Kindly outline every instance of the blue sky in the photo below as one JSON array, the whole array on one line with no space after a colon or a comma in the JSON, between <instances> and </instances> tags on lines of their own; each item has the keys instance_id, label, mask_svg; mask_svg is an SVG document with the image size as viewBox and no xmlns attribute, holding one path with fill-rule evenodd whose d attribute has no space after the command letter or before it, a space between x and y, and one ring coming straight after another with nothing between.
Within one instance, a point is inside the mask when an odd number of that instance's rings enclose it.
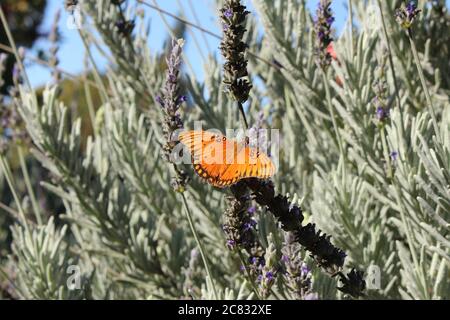
<instances>
[{"instance_id":1,"label":"blue sky","mask_svg":"<svg viewBox=\"0 0 450 320\"><path fill-rule=\"evenodd\" d=\"M60 68L74 74L80 73L83 69L83 62L85 55L85 49L77 31L68 29L66 25L68 16L63 7L63 0L48 0L49 4L45 16L41 32L48 32L53 22L55 13L60 8L62 13L59 25L59 29L63 38L58 55L60 62ZM202 27L219 34L220 30L217 23L215 0L157 0L158 6L174 14L183 12L185 18L191 21L196 21L189 3L193 4L192 8L195 12ZM191 29L199 44L202 55L194 42L192 34L188 33L187 39L186 54L192 68L187 68L188 73L191 69L198 77L202 77L203 71L203 60L202 56L206 56L213 51L216 52L220 41L207 35L203 35L198 31ZM151 22L150 45L153 50L161 50L165 38L168 33L165 25L158 12L148 8L145 11ZM27 68L32 84L36 86L44 84L50 80L50 73L48 68L35 65L31 65ZM344 27L347 17L347 0L337 0L332 2L336 18L335 27L339 30ZM39 50L48 51L49 43L44 39L37 42L32 50L34 55ZM95 58L100 68L104 63L100 55L95 53ZM308 0L307 4L313 9L317 6L318 0ZM251 0L245 0L246 4L252 12ZM169 25L174 25L174 19L167 17ZM136 3L136 1L130 0L129 3ZM153 0L145 0L151 4Z\"/></svg>"}]
</instances>

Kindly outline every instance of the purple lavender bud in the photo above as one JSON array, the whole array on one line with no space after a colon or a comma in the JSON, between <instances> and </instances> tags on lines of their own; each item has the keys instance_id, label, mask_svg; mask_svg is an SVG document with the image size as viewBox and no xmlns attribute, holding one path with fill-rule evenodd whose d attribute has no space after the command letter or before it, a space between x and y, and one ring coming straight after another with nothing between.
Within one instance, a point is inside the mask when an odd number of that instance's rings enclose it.
<instances>
[{"instance_id":1,"label":"purple lavender bud","mask_svg":"<svg viewBox=\"0 0 450 320\"><path fill-rule=\"evenodd\" d=\"M272 272L270 271L269 270L266 274L266 278L268 281L272 281L274 278L274 276Z\"/></svg>"},{"instance_id":2,"label":"purple lavender bud","mask_svg":"<svg viewBox=\"0 0 450 320\"><path fill-rule=\"evenodd\" d=\"M408 17L412 17L414 14L417 8L416 3L415 5L414 1L410 1L407 5L406 8L407 14L408 12Z\"/></svg>"},{"instance_id":3,"label":"purple lavender bud","mask_svg":"<svg viewBox=\"0 0 450 320\"><path fill-rule=\"evenodd\" d=\"M178 102L181 103L188 101L187 100L187 96L183 95L179 97Z\"/></svg>"},{"instance_id":4,"label":"purple lavender bud","mask_svg":"<svg viewBox=\"0 0 450 320\"><path fill-rule=\"evenodd\" d=\"M228 241L227 239L227 246L231 249L233 249L236 243L234 240L229 239Z\"/></svg>"},{"instance_id":5,"label":"purple lavender bud","mask_svg":"<svg viewBox=\"0 0 450 320\"><path fill-rule=\"evenodd\" d=\"M383 107L379 106L380 107L377 107L376 111L376 115L377 119L381 121L385 119L386 115L385 111Z\"/></svg>"},{"instance_id":6,"label":"purple lavender bud","mask_svg":"<svg viewBox=\"0 0 450 320\"><path fill-rule=\"evenodd\" d=\"M256 211L256 206L252 206L248 208L247 211L250 215L254 215L254 214Z\"/></svg>"},{"instance_id":7,"label":"purple lavender bud","mask_svg":"<svg viewBox=\"0 0 450 320\"><path fill-rule=\"evenodd\" d=\"M409 1L405 6L403 3L399 9L398 7L395 13L395 17L398 23L405 29L410 29L412 26L416 18L421 11L422 10L418 10L415 1Z\"/></svg>"},{"instance_id":8,"label":"purple lavender bud","mask_svg":"<svg viewBox=\"0 0 450 320\"><path fill-rule=\"evenodd\" d=\"M288 256L283 254L281 258L281 261L285 262L283 263L288 263L290 259L289 258Z\"/></svg>"},{"instance_id":9,"label":"purple lavender bud","mask_svg":"<svg viewBox=\"0 0 450 320\"><path fill-rule=\"evenodd\" d=\"M164 107L164 102L161 96L157 95L159 96L155 96L157 97L155 98L158 103L163 107Z\"/></svg>"},{"instance_id":10,"label":"purple lavender bud","mask_svg":"<svg viewBox=\"0 0 450 320\"><path fill-rule=\"evenodd\" d=\"M398 157L398 152L396 151L394 151L390 153L390 156L392 161L396 161Z\"/></svg>"},{"instance_id":11,"label":"purple lavender bud","mask_svg":"<svg viewBox=\"0 0 450 320\"><path fill-rule=\"evenodd\" d=\"M173 83L177 82L177 77L173 74L169 74L169 78L168 76L170 82L174 82Z\"/></svg>"},{"instance_id":12,"label":"purple lavender bud","mask_svg":"<svg viewBox=\"0 0 450 320\"><path fill-rule=\"evenodd\" d=\"M233 15L233 11L229 8L230 9L225 10L224 15L226 17L230 19Z\"/></svg>"},{"instance_id":13,"label":"purple lavender bud","mask_svg":"<svg viewBox=\"0 0 450 320\"><path fill-rule=\"evenodd\" d=\"M244 231L248 231L252 229L252 225L249 223L244 223L243 225L243 229Z\"/></svg>"},{"instance_id":14,"label":"purple lavender bud","mask_svg":"<svg viewBox=\"0 0 450 320\"><path fill-rule=\"evenodd\" d=\"M245 266L243 265L240 266L240 271L243 272L246 270Z\"/></svg>"},{"instance_id":15,"label":"purple lavender bud","mask_svg":"<svg viewBox=\"0 0 450 320\"><path fill-rule=\"evenodd\" d=\"M304 262L301 267L301 271L302 275L307 275L310 271L310 270L306 264Z\"/></svg>"}]
</instances>

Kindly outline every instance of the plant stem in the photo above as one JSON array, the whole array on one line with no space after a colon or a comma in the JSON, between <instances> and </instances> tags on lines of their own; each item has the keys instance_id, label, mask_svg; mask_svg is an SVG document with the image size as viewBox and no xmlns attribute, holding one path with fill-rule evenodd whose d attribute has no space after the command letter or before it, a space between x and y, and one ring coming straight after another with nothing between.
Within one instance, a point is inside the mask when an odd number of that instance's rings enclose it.
<instances>
[{"instance_id":1,"label":"plant stem","mask_svg":"<svg viewBox=\"0 0 450 320\"><path fill-rule=\"evenodd\" d=\"M106 103L107 100L108 102L107 90L104 84L100 75L100 73L96 63L94 59L88 43L82 30L78 29L79 34L85 48L87 54L91 62L93 69L93 74L98 86L99 86L99 90L100 96L102 100L102 103Z\"/></svg>"},{"instance_id":2,"label":"plant stem","mask_svg":"<svg viewBox=\"0 0 450 320\"><path fill-rule=\"evenodd\" d=\"M262 300L259 294L258 289L256 286L250 273L242 253L239 248L237 249L238 255L247 275L248 280L258 300Z\"/></svg>"},{"instance_id":3,"label":"plant stem","mask_svg":"<svg viewBox=\"0 0 450 320\"><path fill-rule=\"evenodd\" d=\"M391 71L393 80L396 99L397 107L399 111L401 124L400 128L401 130L401 140L403 145L406 136L405 131L405 127L402 107L401 106L401 101L399 91L399 86L398 86L396 74L394 66L393 59L392 51L387 30L386 21L385 23L383 8L380 0L377 0L379 8L385 40L388 52L388 57Z\"/></svg>"},{"instance_id":4,"label":"plant stem","mask_svg":"<svg viewBox=\"0 0 450 320\"><path fill-rule=\"evenodd\" d=\"M24 178L25 184L27 188L28 193L30 197L36 219L38 225L42 225L42 215L32 186L25 160L22 149L19 145L18 150L19 160Z\"/></svg>"},{"instance_id":5,"label":"plant stem","mask_svg":"<svg viewBox=\"0 0 450 320\"><path fill-rule=\"evenodd\" d=\"M243 107L242 103L238 102L237 101L238 107L238 108L242 117L242 119L246 129L250 128L249 127Z\"/></svg>"},{"instance_id":6,"label":"plant stem","mask_svg":"<svg viewBox=\"0 0 450 320\"><path fill-rule=\"evenodd\" d=\"M382 144L383 152L387 168L387 176L390 181L393 177L393 173L392 166L390 159L389 152L386 139L386 131L384 127L384 125L380 130L382 140Z\"/></svg>"},{"instance_id":7,"label":"plant stem","mask_svg":"<svg viewBox=\"0 0 450 320\"><path fill-rule=\"evenodd\" d=\"M426 98L429 111L431 115L434 128L435 132L438 142L443 142L441 141L439 128L437 123L437 119L435 111L425 78L421 65L420 59L418 53L416 46L414 42L412 33L411 29L408 29L407 32L415 62L421 82Z\"/></svg>"},{"instance_id":8,"label":"plant stem","mask_svg":"<svg viewBox=\"0 0 450 320\"><path fill-rule=\"evenodd\" d=\"M218 295L215 286L214 281L211 275L210 267L205 254L205 251L201 242L194 224L192 219L192 215L189 208L186 198L184 193L181 193L182 198L185 209L186 216L188 220L190 228L192 232L200 252L203 262L205 268L208 276L211 282L211 284L214 296L216 300L218 299Z\"/></svg>"}]
</instances>

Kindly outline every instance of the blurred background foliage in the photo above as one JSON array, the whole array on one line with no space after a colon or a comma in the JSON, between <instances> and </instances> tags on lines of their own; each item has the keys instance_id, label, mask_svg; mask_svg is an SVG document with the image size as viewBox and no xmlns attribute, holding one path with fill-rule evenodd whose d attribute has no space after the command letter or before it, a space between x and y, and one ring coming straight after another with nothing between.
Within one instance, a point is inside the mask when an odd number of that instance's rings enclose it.
<instances>
[{"instance_id":1,"label":"blurred background foliage","mask_svg":"<svg viewBox=\"0 0 450 320\"><path fill-rule=\"evenodd\" d=\"M25 47L30 48L37 39L43 35L40 31L39 27L43 19L47 2L46 0L3 0L0 5L5 14L12 32L18 45ZM3 74L4 83L0 90L2 94L8 94L8 88L13 84L12 79L12 74L14 63L13 55L10 55L6 64L6 69ZM4 28L0 28L0 44L8 44ZM5 51L0 48L0 53Z\"/></svg>"}]
</instances>

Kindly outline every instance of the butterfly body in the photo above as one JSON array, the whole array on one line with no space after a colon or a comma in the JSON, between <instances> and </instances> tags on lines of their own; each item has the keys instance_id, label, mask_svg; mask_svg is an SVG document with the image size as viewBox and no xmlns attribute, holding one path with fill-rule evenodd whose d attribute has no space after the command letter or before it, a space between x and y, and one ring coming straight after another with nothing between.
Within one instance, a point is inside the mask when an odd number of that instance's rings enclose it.
<instances>
[{"instance_id":1,"label":"butterfly body","mask_svg":"<svg viewBox=\"0 0 450 320\"><path fill-rule=\"evenodd\" d=\"M233 139L228 139L223 135L206 131L188 131L180 134L179 138L180 142L186 146L191 154L191 159L196 173L202 178L212 185L221 188L229 186L237 182L242 179L252 177L264 179L271 177L275 172L275 166L270 158L264 153L260 152L258 148L253 148L248 145L248 138L243 144Z\"/></svg>"}]
</instances>

